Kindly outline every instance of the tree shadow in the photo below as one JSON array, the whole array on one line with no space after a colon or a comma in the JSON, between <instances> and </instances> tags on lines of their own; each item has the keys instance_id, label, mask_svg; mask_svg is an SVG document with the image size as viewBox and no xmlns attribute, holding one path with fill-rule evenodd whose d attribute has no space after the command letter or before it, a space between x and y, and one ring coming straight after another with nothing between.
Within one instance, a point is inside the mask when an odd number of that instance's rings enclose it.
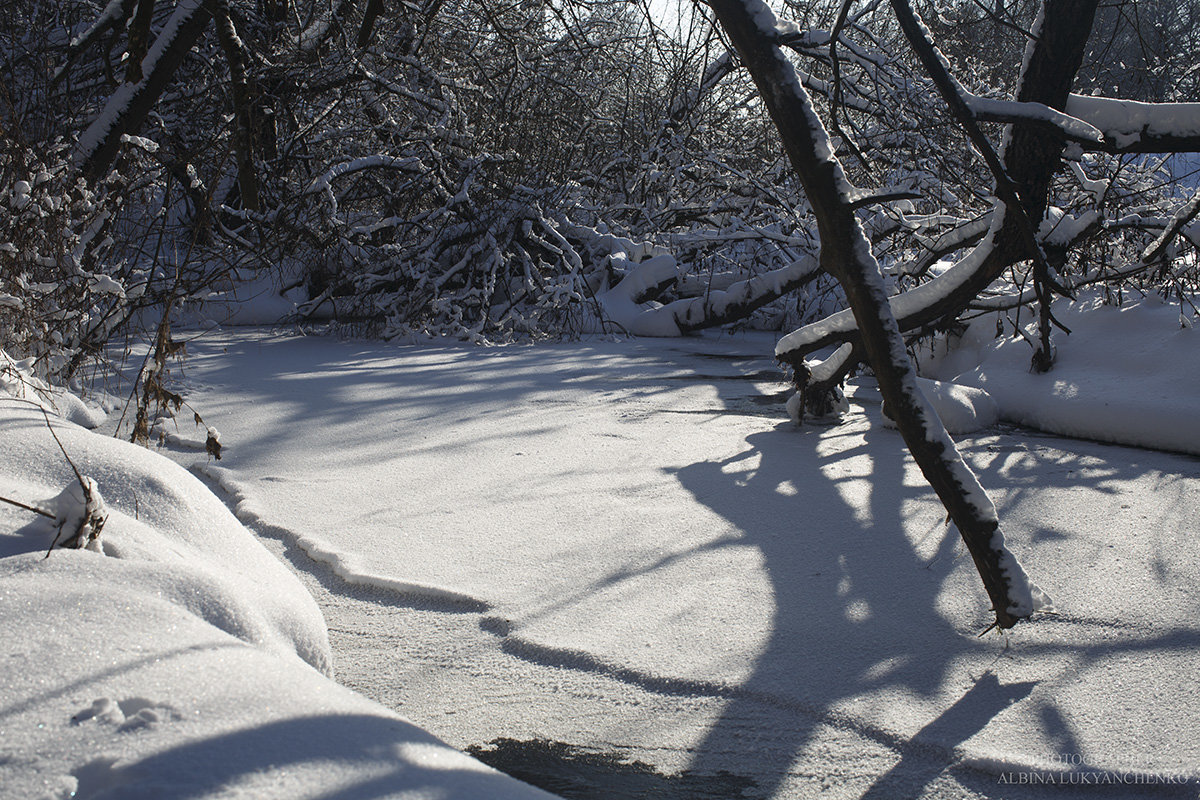
<instances>
[{"instance_id":1,"label":"tree shadow","mask_svg":"<svg viewBox=\"0 0 1200 800\"><path fill-rule=\"evenodd\" d=\"M940 515L940 508L914 468L899 435L852 418L837 428L782 429L747 436L748 450L724 462L697 462L675 473L692 495L734 525L761 552L776 604L771 636L759 653L752 674L736 691L697 749L690 768L710 772L732 762L756 763L752 772L767 797L801 776L806 750L828 748L828 730L844 731L878 744L899 759L889 768L855 776L866 798L915 796L949 770L960 784L996 787L996 775L955 767L968 741L1014 704L1030 699L1036 709L1032 739L1049 741L1071 753L1085 753L1088 747L1057 705L1054 689L1080 679L1088 668L1111 659L1199 646L1200 632L1176 624L1148 627L1076 613L1050 618L1019 644L1022 657L1059 659L1053 671L1006 669L1001 674L1036 675L1038 680L1001 682L986 665L1017 656L974 637L988 621L986 600L952 527L914 521L914 515ZM1113 463L1112 446L1056 440L1053 448L1022 448L1022 459L1003 458L1008 438L986 434L967 444L985 485L1002 486L1001 517L1020 504L1031 547L1101 549L1115 545L1092 541L1068 522L1028 525L1041 492L1073 490L1117 504L1129 481L1151 475L1153 485L1172 486L1191 461L1156 452ZM1180 566L1152 564L1158 586L1177 590ZM1055 635L1069 625L1107 625L1105 636ZM749 725L772 721L769 741L748 734ZM970 610L947 609L947 599ZM1158 553L1162 545L1138 545Z\"/></svg>"},{"instance_id":2,"label":"tree shadow","mask_svg":"<svg viewBox=\"0 0 1200 800\"><path fill-rule=\"evenodd\" d=\"M913 720L850 710L874 697L896 692L919 701L943 697L947 672L956 659L988 648L937 612L937 598L952 557L940 568L928 570L905 534L905 515L913 513L909 504L928 494L926 487L905 482L907 453L901 439L888 431L868 431L863 439L864 418L835 429L781 427L747 437L748 450L724 462L699 462L677 471L676 477L696 498L734 525L761 554L775 603L771 636L758 655L754 668L695 751L693 770L711 772L734 759L753 759L763 796L772 796L821 727L832 725L901 753L912 746ZM920 727L922 742L950 750L975 733L1029 686L1001 687L992 679L967 690L938 720ZM747 721L774 717L778 725L767 748L747 733ZM954 549L955 541L944 534L938 549ZM909 764L903 758L895 768L911 779ZM889 720L883 724L865 721L873 717Z\"/></svg>"}]
</instances>

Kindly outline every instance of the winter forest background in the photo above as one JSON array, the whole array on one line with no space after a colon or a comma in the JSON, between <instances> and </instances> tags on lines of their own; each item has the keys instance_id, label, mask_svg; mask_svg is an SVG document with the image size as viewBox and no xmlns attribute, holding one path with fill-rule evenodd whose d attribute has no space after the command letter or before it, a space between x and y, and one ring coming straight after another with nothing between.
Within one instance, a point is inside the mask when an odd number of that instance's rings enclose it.
<instances>
[{"instance_id":1,"label":"winter forest background","mask_svg":"<svg viewBox=\"0 0 1200 800\"><path fill-rule=\"evenodd\" d=\"M1183 401L1196 387L1194 344L1171 336L1194 326L1200 265L1200 4L1189 0L824 0L672 2L668 0L245 0L14 0L0 19L0 389L51 407L55 391L114 398L109 434L148 447L180 442L176 415L202 427L203 479L239 498L239 475L221 472L220 395L182 378L192 357L205 378L242 367L192 339L225 323L279 324L350 340L421 346L407 366L448 381L429 354L462 341L463 381L486 385L499 410L524 401L506 380L561 369L623 398L608 344L692 337L657 363L695 370L709 331L748 337L785 371L775 415L829 426L870 390L883 409L871 422L896 428L940 517L960 536L974 584L958 583L957 603L989 609L974 631L1069 612L1037 588L1056 580L1017 558L989 492L1006 492L1003 476L981 481L976 444L950 439L1006 420L1051 432L1197 455L1200 431ZM79 491L45 516L81 548L96 503L78 471ZM429 598L496 609L508 602L463 572L440 580ZM759 679L656 662L644 672L668 680L744 689ZM636 657L591 640L571 646L594 671L635 669ZM327 556L342 579L393 586L403 570L359 568ZM115 793L122 783L85 769L72 784ZM516 348L507 374L481 353L534 342L546 350ZM562 343L599 348L594 368L563 355ZM328 672L327 644L290 647ZM517 636L525 623L517 616L479 626ZM905 790L934 798L940 790L904 772ZM284 527L286 513L268 504L249 516ZM551 635L529 622L527 642L566 647ZM339 551L340 545L298 539L306 553ZM1002 352L1007 368L980 366L987 348ZM1195 650L1192 634L1161 646ZM275 358L303 364L289 344ZM754 364L743 348L728 364ZM245 342L218 338L227 354ZM1163 368L1135 387L1147 365ZM1097 774L1124 774L1106 761Z\"/></svg>"}]
</instances>

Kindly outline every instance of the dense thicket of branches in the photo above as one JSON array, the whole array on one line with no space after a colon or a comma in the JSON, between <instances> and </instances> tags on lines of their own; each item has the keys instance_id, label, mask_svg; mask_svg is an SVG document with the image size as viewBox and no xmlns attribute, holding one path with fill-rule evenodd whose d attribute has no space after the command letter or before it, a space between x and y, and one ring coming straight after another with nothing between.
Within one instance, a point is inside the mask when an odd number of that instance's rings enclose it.
<instances>
[{"instance_id":1,"label":"dense thicket of branches","mask_svg":"<svg viewBox=\"0 0 1200 800\"><path fill-rule=\"evenodd\" d=\"M0 313L5 347L38 358L44 374L63 379L142 308L179 307L252 273L270 271L278 287L301 286L309 293L300 313L330 316L379 334L446 333L479 340L603 330L670 333L741 320L783 330L836 311L841 295L812 265L816 225L751 85L705 6L535 0L429 0L425 3L204 0L53 3L19 0L0 24L6 85L0 89L0 188L7 194ZM858 211L894 290L915 286L967 252L988 230L994 183L884 4L810 1L779 9L792 23L779 37L815 100L859 196ZM1188 277L1162 268L1188 239L1172 238L1152 268L1125 275L1187 199L1164 159L1120 151L1147 149L1110 140L1105 147L1080 146L1057 161L1034 221L1055 270L1088 281L1155 279L1160 289ZM1200 72L1192 62L1197 3L1164 1L1101 7L1072 91L1176 102L1195 97ZM978 98L980 126L996 147L1017 111L992 101L1013 99L1021 60L1040 4L1030 0L987 5L968 2L922 6L933 37L953 61L955 78ZM967 303L960 298L902 323L923 332L950 324ZM833 340L823 337L785 355L794 363ZM1024 259L1009 259L1012 283L1025 287ZM622 284L623 277L649 261L648 274ZM850 358L825 381L832 386L853 363Z\"/></svg>"}]
</instances>

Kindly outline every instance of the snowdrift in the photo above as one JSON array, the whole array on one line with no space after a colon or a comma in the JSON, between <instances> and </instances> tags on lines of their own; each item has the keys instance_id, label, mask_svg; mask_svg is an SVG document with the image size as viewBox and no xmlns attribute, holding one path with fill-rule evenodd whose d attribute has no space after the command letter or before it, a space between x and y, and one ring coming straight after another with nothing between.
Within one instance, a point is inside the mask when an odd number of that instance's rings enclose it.
<instances>
[{"instance_id":1,"label":"snowdrift","mask_svg":"<svg viewBox=\"0 0 1200 800\"><path fill-rule=\"evenodd\" d=\"M1051 372L1037 375L1030 370L1031 348L1022 337L995 337L996 320L990 315L973 323L960 343L946 355L921 366L926 376L985 390L996 401L1002 419L1051 433L1094 440L1200 455L1200 427L1195 422L1200 411L1200 337L1191 326L1193 315L1152 295L1120 306L1104 305L1098 296L1054 304L1054 313L1072 333L1054 332L1057 360Z\"/></svg>"},{"instance_id":2,"label":"snowdrift","mask_svg":"<svg viewBox=\"0 0 1200 800\"><path fill-rule=\"evenodd\" d=\"M0 725L0 796L7 798L181 798L288 797L521 798L548 797L452 749L424 731L333 682L327 632L319 610L300 582L253 538L205 486L179 466L154 453L52 418L53 427L76 466L100 486L110 510L98 551L47 549L55 534L54 521L8 504L0 504ZM42 508L75 479L36 404L0 394L0 495Z\"/></svg>"}]
</instances>

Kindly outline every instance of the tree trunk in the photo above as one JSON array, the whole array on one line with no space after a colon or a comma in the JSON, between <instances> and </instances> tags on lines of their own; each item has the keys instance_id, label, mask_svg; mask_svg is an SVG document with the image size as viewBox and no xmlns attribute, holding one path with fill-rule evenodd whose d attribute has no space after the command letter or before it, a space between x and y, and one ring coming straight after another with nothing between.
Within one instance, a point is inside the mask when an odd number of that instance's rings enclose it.
<instances>
[{"instance_id":1,"label":"tree trunk","mask_svg":"<svg viewBox=\"0 0 1200 800\"><path fill-rule=\"evenodd\" d=\"M141 64L144 76L137 84L124 84L110 97L101 113L80 138L77 157L80 172L90 180L98 180L107 173L120 149L122 135L136 133L172 79L176 70L202 34L211 19L207 4L199 0L181 0L150 51L154 53L160 41L164 44L151 64Z\"/></svg>"},{"instance_id":2,"label":"tree trunk","mask_svg":"<svg viewBox=\"0 0 1200 800\"><path fill-rule=\"evenodd\" d=\"M881 392L914 459L948 511L969 550L994 608L996 625L1006 629L1035 612L1039 595L1011 554L1005 549L995 508L920 391L900 331L889 305L881 272L853 210L852 189L832 149L829 138L790 62L776 44L774 13L760 0L710 0L710 5L750 73L780 135L785 151L803 186L817 220L820 235L822 267L838 279L845 291L859 329L866 357L877 376Z\"/></svg>"}]
</instances>

